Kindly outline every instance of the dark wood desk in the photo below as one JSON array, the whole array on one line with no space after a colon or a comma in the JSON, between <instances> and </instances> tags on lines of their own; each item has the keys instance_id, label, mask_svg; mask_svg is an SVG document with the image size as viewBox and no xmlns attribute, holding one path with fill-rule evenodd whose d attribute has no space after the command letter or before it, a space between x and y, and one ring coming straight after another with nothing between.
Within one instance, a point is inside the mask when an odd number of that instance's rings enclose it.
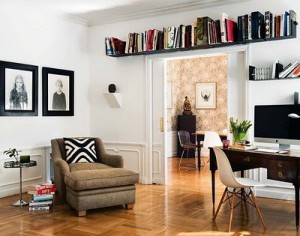
<instances>
[{"instance_id":1,"label":"dark wood desk","mask_svg":"<svg viewBox=\"0 0 300 236\"><path fill-rule=\"evenodd\" d=\"M241 171L243 177L243 171L256 168L267 168L267 178L273 180L281 181L291 183L294 185L295 191L295 208L296 226L298 231L299 225L299 192L300 170L300 152L290 152L289 154L265 153L254 151L249 151L229 149L222 149L226 154L231 164L233 171ZM217 169L216 157L212 149L210 152L210 164L212 187L212 201L214 207L215 201L215 172Z\"/></svg>"}]
</instances>

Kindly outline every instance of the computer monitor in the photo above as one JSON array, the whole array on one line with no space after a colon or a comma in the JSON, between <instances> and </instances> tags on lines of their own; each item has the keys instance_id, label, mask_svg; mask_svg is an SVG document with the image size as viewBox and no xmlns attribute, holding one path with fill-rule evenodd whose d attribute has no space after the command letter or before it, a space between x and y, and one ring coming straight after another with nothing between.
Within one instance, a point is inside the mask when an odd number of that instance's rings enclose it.
<instances>
[{"instance_id":1,"label":"computer monitor","mask_svg":"<svg viewBox=\"0 0 300 236\"><path fill-rule=\"evenodd\" d=\"M272 143L279 144L279 149L289 149L291 145L300 145L300 105L256 105L254 111L254 142Z\"/></svg>"}]
</instances>

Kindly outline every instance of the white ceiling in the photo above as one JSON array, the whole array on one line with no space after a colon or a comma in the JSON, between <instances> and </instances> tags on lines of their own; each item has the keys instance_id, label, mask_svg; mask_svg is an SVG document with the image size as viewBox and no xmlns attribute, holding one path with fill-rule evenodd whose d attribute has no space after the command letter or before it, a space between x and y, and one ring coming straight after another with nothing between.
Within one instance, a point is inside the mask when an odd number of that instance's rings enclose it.
<instances>
[{"instance_id":1,"label":"white ceiling","mask_svg":"<svg viewBox=\"0 0 300 236\"><path fill-rule=\"evenodd\" d=\"M42 8L68 15L76 18L90 25L94 25L120 21L121 20L141 18L141 17L158 15L186 10L197 9L230 4L247 1L250 0L23 0L26 2Z\"/></svg>"}]
</instances>

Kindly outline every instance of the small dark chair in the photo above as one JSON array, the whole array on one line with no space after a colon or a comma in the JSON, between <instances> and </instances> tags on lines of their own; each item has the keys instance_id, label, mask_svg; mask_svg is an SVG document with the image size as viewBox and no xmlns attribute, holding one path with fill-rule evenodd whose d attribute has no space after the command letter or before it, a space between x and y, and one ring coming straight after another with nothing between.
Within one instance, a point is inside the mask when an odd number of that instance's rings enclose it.
<instances>
[{"instance_id":1,"label":"small dark chair","mask_svg":"<svg viewBox=\"0 0 300 236\"><path fill-rule=\"evenodd\" d=\"M180 144L183 149L180 160L179 165L179 170L181 167L182 160L184 153L185 151L186 153L186 157L188 157L189 150L192 149L195 151L197 150L197 145L193 143L191 143L190 138L190 133L186 131L182 130L178 131L178 136ZM198 166L198 161L195 154L195 168L199 167ZM187 167L186 165L185 167Z\"/></svg>"}]
</instances>

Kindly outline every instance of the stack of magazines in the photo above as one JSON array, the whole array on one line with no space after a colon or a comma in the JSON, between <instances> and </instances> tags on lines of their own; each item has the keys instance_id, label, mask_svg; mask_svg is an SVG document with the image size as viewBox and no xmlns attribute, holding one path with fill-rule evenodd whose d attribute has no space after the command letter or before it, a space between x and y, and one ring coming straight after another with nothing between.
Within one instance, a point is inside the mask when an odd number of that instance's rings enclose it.
<instances>
[{"instance_id":1,"label":"stack of magazines","mask_svg":"<svg viewBox=\"0 0 300 236\"><path fill-rule=\"evenodd\" d=\"M40 212L41 211L46 212L50 211L53 207L54 197L56 189L55 185L51 183L43 183L45 184L37 185L32 185L28 186L28 194L32 195L31 201L29 203L29 211L36 211Z\"/></svg>"}]
</instances>

